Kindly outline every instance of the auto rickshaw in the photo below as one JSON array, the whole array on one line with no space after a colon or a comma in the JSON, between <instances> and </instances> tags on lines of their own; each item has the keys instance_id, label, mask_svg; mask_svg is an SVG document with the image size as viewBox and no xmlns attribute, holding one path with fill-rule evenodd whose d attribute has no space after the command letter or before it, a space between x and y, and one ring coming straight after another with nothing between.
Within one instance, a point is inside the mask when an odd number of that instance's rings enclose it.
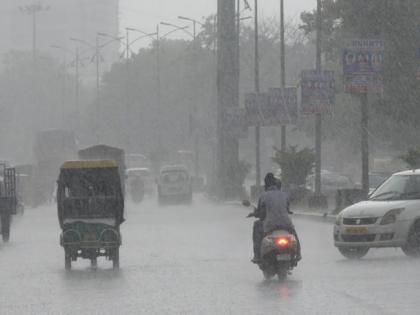
<instances>
[{"instance_id":1,"label":"auto rickshaw","mask_svg":"<svg viewBox=\"0 0 420 315\"><path fill-rule=\"evenodd\" d=\"M90 259L92 267L97 267L97 258L101 256L113 261L113 268L119 268L119 248L121 244L120 226L124 219L124 201L118 167L115 161L109 160L94 160L90 161L72 161L66 162L61 166L57 189L58 218L62 231L60 242L65 252L65 269L70 271L72 262L79 258Z\"/></svg>"}]
</instances>

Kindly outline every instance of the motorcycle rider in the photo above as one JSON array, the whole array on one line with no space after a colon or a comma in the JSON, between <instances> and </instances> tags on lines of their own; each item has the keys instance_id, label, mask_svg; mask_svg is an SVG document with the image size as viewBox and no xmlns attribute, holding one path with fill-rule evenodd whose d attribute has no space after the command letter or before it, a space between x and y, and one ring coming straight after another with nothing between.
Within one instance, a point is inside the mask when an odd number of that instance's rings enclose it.
<instances>
[{"instance_id":1,"label":"motorcycle rider","mask_svg":"<svg viewBox=\"0 0 420 315\"><path fill-rule=\"evenodd\" d=\"M294 226L289 216L290 212L288 199L285 193L281 191L281 182L276 179L272 173L267 173L264 179L265 187L265 191L259 198L257 209L250 215L260 219L254 222L253 233L254 257L251 262L259 263L261 258L260 255L262 241L265 236L278 229L284 229L295 236L297 243L297 261L301 260L301 252L299 239Z\"/></svg>"}]
</instances>

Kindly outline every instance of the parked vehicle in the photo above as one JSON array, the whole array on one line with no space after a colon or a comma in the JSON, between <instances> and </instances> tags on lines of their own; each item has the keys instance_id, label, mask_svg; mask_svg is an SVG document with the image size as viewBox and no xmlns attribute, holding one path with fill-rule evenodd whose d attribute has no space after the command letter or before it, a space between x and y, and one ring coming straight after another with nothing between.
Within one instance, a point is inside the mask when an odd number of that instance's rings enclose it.
<instances>
[{"instance_id":1,"label":"parked vehicle","mask_svg":"<svg viewBox=\"0 0 420 315\"><path fill-rule=\"evenodd\" d=\"M144 193L147 195L153 195L153 194L155 190L155 181L151 172L150 169L146 168L131 168L127 169L126 174L127 182L130 183L130 181L134 179L139 178L143 181L144 185Z\"/></svg>"},{"instance_id":2,"label":"parked vehicle","mask_svg":"<svg viewBox=\"0 0 420 315\"><path fill-rule=\"evenodd\" d=\"M263 273L265 279L270 281L276 274L279 280L285 280L293 268L297 266L297 241L294 235L285 230L276 230L263 238L261 245L261 261L258 265ZM251 206L250 201L244 201L243 205L247 207ZM251 217L255 216L255 211L247 216Z\"/></svg>"},{"instance_id":3,"label":"parked vehicle","mask_svg":"<svg viewBox=\"0 0 420 315\"><path fill-rule=\"evenodd\" d=\"M367 201L363 201L353 205L343 210L337 217L334 229L334 237L335 245L343 256L350 258L361 258L367 254L370 248L400 247L407 256L420 257L420 170L397 172L377 188Z\"/></svg>"},{"instance_id":4,"label":"parked vehicle","mask_svg":"<svg viewBox=\"0 0 420 315\"><path fill-rule=\"evenodd\" d=\"M158 180L158 200L160 204L170 203L174 202L179 203L184 203L191 204L193 196L191 178L186 167L182 166L166 166L161 169L160 174Z\"/></svg>"},{"instance_id":5,"label":"parked vehicle","mask_svg":"<svg viewBox=\"0 0 420 315\"><path fill-rule=\"evenodd\" d=\"M0 165L0 233L4 242L8 242L10 238L10 230L12 215L16 214L17 208L16 185L16 174L15 169L7 166L3 162Z\"/></svg>"},{"instance_id":6,"label":"parked vehicle","mask_svg":"<svg viewBox=\"0 0 420 315\"><path fill-rule=\"evenodd\" d=\"M119 268L119 248L121 244L120 224L124 222L124 202L121 183L117 165L114 161L106 160L96 161L71 161L63 164L58 181L57 195L58 215L61 231L60 244L64 249L66 270L71 269L71 263L79 258L90 259L93 267L97 266L97 258L102 256L112 260L114 268Z\"/></svg>"},{"instance_id":7,"label":"parked vehicle","mask_svg":"<svg viewBox=\"0 0 420 315\"><path fill-rule=\"evenodd\" d=\"M344 175L326 170L321 170L321 192L328 196L335 196L336 190L349 189L355 188L355 184L351 180L351 179ZM310 175L307 180L307 183L306 187L311 193L315 193L315 175Z\"/></svg>"}]
</instances>

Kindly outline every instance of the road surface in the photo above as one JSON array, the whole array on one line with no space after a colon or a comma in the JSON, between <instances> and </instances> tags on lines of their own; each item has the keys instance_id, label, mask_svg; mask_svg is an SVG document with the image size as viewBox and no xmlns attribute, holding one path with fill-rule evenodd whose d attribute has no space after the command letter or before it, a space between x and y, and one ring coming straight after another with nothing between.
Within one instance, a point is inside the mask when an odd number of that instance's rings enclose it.
<instances>
[{"instance_id":1,"label":"road surface","mask_svg":"<svg viewBox=\"0 0 420 315\"><path fill-rule=\"evenodd\" d=\"M333 245L331 224L295 218L295 222L302 241L303 261L286 282L281 283L276 280L265 282L259 270L249 262L251 255L251 234L252 220L245 219L248 210L234 205L218 205L196 201L193 206L170 206L159 208L152 199L136 206L128 202L126 216L127 220L122 227L123 243L121 250L121 270L113 271L111 262L99 259L97 270L91 269L88 261L78 261L71 272L64 271L63 249L59 246L59 229L54 206L26 210L25 215L14 220L10 244L0 244L0 314L226 314L420 314L420 260L410 259L404 256L400 250L373 250L362 261L349 261L341 257Z\"/></svg>"}]
</instances>

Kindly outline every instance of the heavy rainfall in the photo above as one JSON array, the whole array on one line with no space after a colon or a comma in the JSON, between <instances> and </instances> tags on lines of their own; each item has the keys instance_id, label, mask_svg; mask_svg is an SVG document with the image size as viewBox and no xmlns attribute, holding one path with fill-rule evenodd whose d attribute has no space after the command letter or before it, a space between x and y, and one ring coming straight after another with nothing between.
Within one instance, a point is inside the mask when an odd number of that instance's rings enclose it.
<instances>
[{"instance_id":1,"label":"heavy rainfall","mask_svg":"<svg viewBox=\"0 0 420 315\"><path fill-rule=\"evenodd\" d=\"M420 110L420 2L416 0L194 0L170 1L118 0L96 1L72 0L1 0L0 9L0 314L419 314L420 301L420 142L418 137Z\"/></svg>"}]
</instances>

